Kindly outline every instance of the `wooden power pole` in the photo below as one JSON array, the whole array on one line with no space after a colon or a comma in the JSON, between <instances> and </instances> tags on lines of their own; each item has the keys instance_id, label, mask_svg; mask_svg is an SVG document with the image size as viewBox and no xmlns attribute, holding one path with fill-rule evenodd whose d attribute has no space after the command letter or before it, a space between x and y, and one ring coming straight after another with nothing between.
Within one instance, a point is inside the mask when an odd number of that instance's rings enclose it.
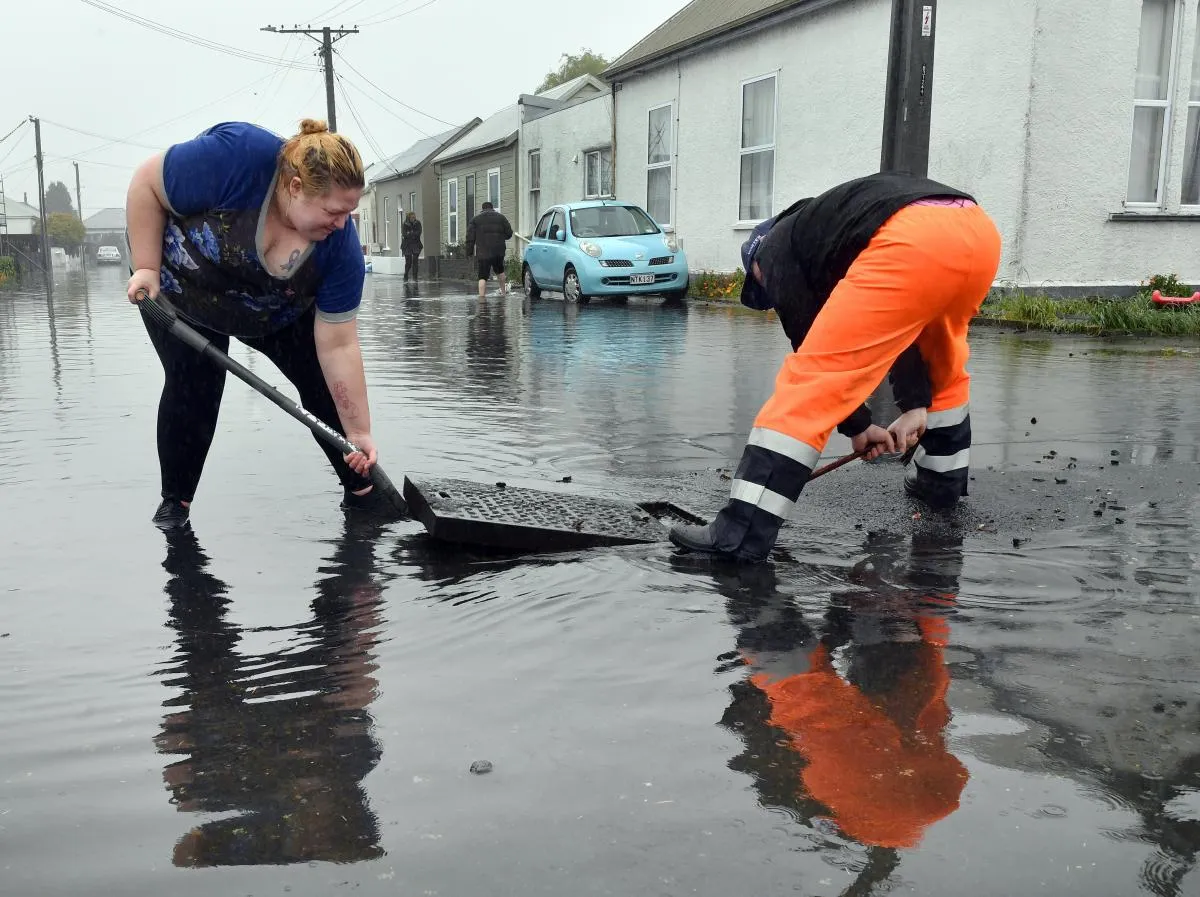
<instances>
[{"instance_id":1,"label":"wooden power pole","mask_svg":"<svg viewBox=\"0 0 1200 897\"><path fill-rule=\"evenodd\" d=\"M43 256L43 268L46 278L46 286L48 298L53 298L53 267L49 249L43 164L43 157L41 140L40 119L31 115L28 119L34 123L35 131L35 145L39 198L39 211L41 227L41 240Z\"/></svg>"}]
</instances>

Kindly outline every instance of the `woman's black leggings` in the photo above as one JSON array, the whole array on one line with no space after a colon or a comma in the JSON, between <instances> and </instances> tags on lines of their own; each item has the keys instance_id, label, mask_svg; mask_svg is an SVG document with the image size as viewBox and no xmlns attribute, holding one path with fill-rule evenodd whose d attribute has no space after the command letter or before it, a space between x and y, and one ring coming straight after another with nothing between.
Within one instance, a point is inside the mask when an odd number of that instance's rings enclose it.
<instances>
[{"instance_id":1,"label":"woman's black leggings","mask_svg":"<svg viewBox=\"0 0 1200 897\"><path fill-rule=\"evenodd\" d=\"M142 319L164 368L165 380L158 411L157 440L163 498L190 502L194 496L215 431L227 372L147 318L143 312ZM317 357L314 336L315 310L311 309L295 323L271 335L240 341L268 357L297 389L304 408L340 433L345 434ZM339 451L317 440L344 487L355 490L366 488L371 481L351 471ZM222 351L228 351L231 337L192 325Z\"/></svg>"}]
</instances>

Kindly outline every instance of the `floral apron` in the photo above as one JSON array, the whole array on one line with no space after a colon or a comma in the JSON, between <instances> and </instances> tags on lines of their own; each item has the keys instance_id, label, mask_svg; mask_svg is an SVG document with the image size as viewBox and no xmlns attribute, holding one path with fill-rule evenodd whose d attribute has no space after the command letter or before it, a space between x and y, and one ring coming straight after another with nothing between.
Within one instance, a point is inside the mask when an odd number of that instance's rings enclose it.
<instances>
[{"instance_id":1,"label":"floral apron","mask_svg":"<svg viewBox=\"0 0 1200 897\"><path fill-rule=\"evenodd\" d=\"M259 248L268 205L274 189L274 180L260 209L210 211L181 217L169 212L164 233L160 288L162 295L185 319L206 329L241 338L254 338L277 332L298 320L314 303L320 278L310 244L287 277L272 276L260 261Z\"/></svg>"}]
</instances>

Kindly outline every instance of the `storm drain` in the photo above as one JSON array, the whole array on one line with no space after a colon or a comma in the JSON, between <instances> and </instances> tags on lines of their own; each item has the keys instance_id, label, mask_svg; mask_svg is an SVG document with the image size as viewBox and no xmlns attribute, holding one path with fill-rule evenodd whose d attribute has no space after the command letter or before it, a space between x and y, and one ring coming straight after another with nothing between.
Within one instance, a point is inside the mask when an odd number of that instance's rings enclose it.
<instances>
[{"instance_id":1,"label":"storm drain","mask_svg":"<svg viewBox=\"0 0 1200 897\"><path fill-rule=\"evenodd\" d=\"M664 500L629 503L571 493L562 493L453 479L404 480L404 496L414 516L421 522L432 537L442 541L507 550L544 552L665 541L670 526L676 522L699 523L707 522L689 510Z\"/></svg>"}]
</instances>

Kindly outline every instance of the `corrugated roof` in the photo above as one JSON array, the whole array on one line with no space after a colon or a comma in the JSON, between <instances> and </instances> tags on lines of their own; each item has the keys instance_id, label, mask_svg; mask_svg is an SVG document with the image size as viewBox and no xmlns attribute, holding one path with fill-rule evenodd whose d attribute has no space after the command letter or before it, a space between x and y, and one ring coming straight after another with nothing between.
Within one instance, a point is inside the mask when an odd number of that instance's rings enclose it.
<instances>
[{"instance_id":1,"label":"corrugated roof","mask_svg":"<svg viewBox=\"0 0 1200 897\"><path fill-rule=\"evenodd\" d=\"M693 0L613 62L602 75L608 77L701 41L738 28L773 14L812 0Z\"/></svg>"},{"instance_id":2,"label":"corrugated roof","mask_svg":"<svg viewBox=\"0 0 1200 897\"><path fill-rule=\"evenodd\" d=\"M494 145L505 145L516 140L520 127L520 103L504 108L490 116L462 139L450 145L432 160L439 163L455 159ZM607 86L594 76L585 74L535 95L551 100L565 101L589 85L600 91L607 90Z\"/></svg>"},{"instance_id":3,"label":"corrugated roof","mask_svg":"<svg viewBox=\"0 0 1200 897\"><path fill-rule=\"evenodd\" d=\"M405 176L416 172L436 153L470 125L451 129L440 134L421 139L402 152L386 160L374 163L366 171L365 176L367 185L377 182Z\"/></svg>"},{"instance_id":4,"label":"corrugated roof","mask_svg":"<svg viewBox=\"0 0 1200 897\"><path fill-rule=\"evenodd\" d=\"M517 104L513 104L493 114L460 140L451 144L432 160L436 163L444 162L496 144L504 144L516 138L519 127L519 108Z\"/></svg>"},{"instance_id":5,"label":"corrugated roof","mask_svg":"<svg viewBox=\"0 0 1200 897\"><path fill-rule=\"evenodd\" d=\"M38 209L25 203L15 199L10 196L6 196L4 206L1 210L10 218L40 218L40 213Z\"/></svg>"},{"instance_id":6,"label":"corrugated roof","mask_svg":"<svg viewBox=\"0 0 1200 897\"><path fill-rule=\"evenodd\" d=\"M123 232L126 228L126 209L119 207L111 207L100 210L84 220L86 230Z\"/></svg>"}]
</instances>

